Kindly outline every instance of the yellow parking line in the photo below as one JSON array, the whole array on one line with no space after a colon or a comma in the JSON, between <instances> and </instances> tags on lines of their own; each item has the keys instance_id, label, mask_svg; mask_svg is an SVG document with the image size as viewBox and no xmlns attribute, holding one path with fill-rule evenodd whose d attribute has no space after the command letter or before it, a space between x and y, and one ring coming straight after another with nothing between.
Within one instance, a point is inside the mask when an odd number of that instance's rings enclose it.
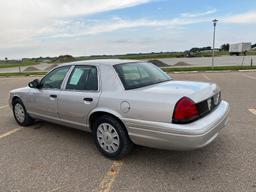
<instances>
[{"instance_id":1,"label":"yellow parking line","mask_svg":"<svg viewBox=\"0 0 256 192\"><path fill-rule=\"evenodd\" d=\"M7 105L3 106L0 106L0 110L5 108L9 106Z\"/></svg>"},{"instance_id":2,"label":"yellow parking line","mask_svg":"<svg viewBox=\"0 0 256 192\"><path fill-rule=\"evenodd\" d=\"M0 134L0 139L1 139L15 133L16 132L21 130L23 128L17 128L15 129L14 129L8 132L1 135Z\"/></svg>"},{"instance_id":3,"label":"yellow parking line","mask_svg":"<svg viewBox=\"0 0 256 192\"><path fill-rule=\"evenodd\" d=\"M244 76L250 79L256 80L256 77L251 76L246 74L241 74Z\"/></svg>"},{"instance_id":4,"label":"yellow parking line","mask_svg":"<svg viewBox=\"0 0 256 192\"><path fill-rule=\"evenodd\" d=\"M110 192L110 191L115 180L123 164L123 161L121 160L117 160L119 161L114 161L112 165L106 174L101 182L100 181L99 190L97 191L102 192Z\"/></svg>"},{"instance_id":5,"label":"yellow parking line","mask_svg":"<svg viewBox=\"0 0 256 192\"><path fill-rule=\"evenodd\" d=\"M256 115L256 109L248 109L249 111L255 115Z\"/></svg>"},{"instance_id":6,"label":"yellow parking line","mask_svg":"<svg viewBox=\"0 0 256 192\"><path fill-rule=\"evenodd\" d=\"M203 74L201 75L208 80L211 80L207 75Z\"/></svg>"}]
</instances>

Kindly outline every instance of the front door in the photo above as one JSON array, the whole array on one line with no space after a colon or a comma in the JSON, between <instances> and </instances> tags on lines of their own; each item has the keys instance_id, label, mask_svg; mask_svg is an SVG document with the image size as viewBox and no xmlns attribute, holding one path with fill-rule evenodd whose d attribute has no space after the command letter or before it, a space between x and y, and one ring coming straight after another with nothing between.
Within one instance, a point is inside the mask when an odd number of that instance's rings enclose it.
<instances>
[{"instance_id":1,"label":"front door","mask_svg":"<svg viewBox=\"0 0 256 192\"><path fill-rule=\"evenodd\" d=\"M70 66L63 66L65 67L61 67L57 68L49 73L41 80L40 85L40 89L33 89L31 92L30 100L29 105L29 112L36 115L47 118L51 118L53 119L58 118L57 103L59 95L60 95L62 83L68 71L69 67Z\"/></svg>"}]
</instances>

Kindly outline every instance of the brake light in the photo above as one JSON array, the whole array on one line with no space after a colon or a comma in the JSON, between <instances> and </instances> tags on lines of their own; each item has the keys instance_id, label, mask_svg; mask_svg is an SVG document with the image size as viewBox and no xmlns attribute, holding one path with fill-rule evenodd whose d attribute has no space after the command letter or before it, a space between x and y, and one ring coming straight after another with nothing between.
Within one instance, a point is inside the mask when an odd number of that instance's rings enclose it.
<instances>
[{"instance_id":1,"label":"brake light","mask_svg":"<svg viewBox=\"0 0 256 192\"><path fill-rule=\"evenodd\" d=\"M196 105L192 100L186 97L183 97L176 103L173 115L173 123L177 123L182 124L191 122L199 117L199 113Z\"/></svg>"}]
</instances>

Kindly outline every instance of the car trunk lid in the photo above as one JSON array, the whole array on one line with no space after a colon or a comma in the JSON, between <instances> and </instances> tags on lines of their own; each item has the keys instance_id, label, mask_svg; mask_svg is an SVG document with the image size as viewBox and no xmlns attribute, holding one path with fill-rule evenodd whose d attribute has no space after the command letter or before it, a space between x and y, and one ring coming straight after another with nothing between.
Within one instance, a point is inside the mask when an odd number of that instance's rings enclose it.
<instances>
[{"instance_id":1,"label":"car trunk lid","mask_svg":"<svg viewBox=\"0 0 256 192\"><path fill-rule=\"evenodd\" d=\"M219 87L216 84L212 83L201 82L183 81L176 81L173 80L165 82L157 84L156 84L138 89L137 90L153 94L159 94L169 96L173 101L174 97L177 99L176 101L185 96L190 98L191 99L196 103L202 102L203 101L211 97L216 94L220 91Z\"/></svg>"}]
</instances>

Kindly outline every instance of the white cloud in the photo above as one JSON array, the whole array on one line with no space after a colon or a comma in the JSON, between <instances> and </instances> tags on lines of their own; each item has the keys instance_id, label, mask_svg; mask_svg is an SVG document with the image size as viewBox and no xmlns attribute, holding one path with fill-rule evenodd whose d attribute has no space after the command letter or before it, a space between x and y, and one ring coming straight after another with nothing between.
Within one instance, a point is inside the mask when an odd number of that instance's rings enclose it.
<instances>
[{"instance_id":1,"label":"white cloud","mask_svg":"<svg viewBox=\"0 0 256 192\"><path fill-rule=\"evenodd\" d=\"M80 22L71 22L69 23L70 27L68 28L73 29L68 31L64 29L62 32L60 31L51 35L49 33L48 37L54 38L67 37L75 37L89 35L93 35L101 33L111 32L123 29L133 28L148 27L160 27L175 28L181 26L197 23L203 22L207 20L205 19L195 19L177 18L166 20L151 20L145 19L129 20L125 20L116 17L111 20L108 21L98 22L95 24L91 24ZM57 27L58 29L61 27Z\"/></svg>"},{"instance_id":2,"label":"white cloud","mask_svg":"<svg viewBox=\"0 0 256 192\"><path fill-rule=\"evenodd\" d=\"M72 17L82 15L86 15L118 9L135 6L141 4L150 2L152 0L121 0L123 1L117 0L13 0L9 1L0 1L0 7L1 15L6 16L1 20L7 20L15 22L16 18L20 22L29 23L27 22L35 21L39 19L41 20L51 18L55 18Z\"/></svg>"},{"instance_id":3,"label":"white cloud","mask_svg":"<svg viewBox=\"0 0 256 192\"><path fill-rule=\"evenodd\" d=\"M140 18L136 19L124 19L117 16L111 19L95 20L84 17L81 20L81 16L86 16L102 12L126 8L150 2L155 0L10 0L8 1L0 0L0 57L8 56L23 57L55 55L67 53L76 55L81 54L90 54L136 52L170 50L179 50L186 49L199 43L207 46L211 40L211 31L210 24L211 18L217 10L213 9L203 12L183 13L175 18L157 19ZM256 24L256 11L252 11L240 14L219 17L220 22L230 24ZM209 22L209 31L202 32L202 29L198 28L196 32L193 32L194 29L186 30L183 27L187 25ZM235 37L229 35L230 31L226 31L222 36L225 37L223 43L230 41ZM142 33L136 32L136 30L122 30L124 29L142 29ZM252 32L250 38L255 37ZM237 33L232 35L238 36Z\"/></svg>"},{"instance_id":4,"label":"white cloud","mask_svg":"<svg viewBox=\"0 0 256 192\"><path fill-rule=\"evenodd\" d=\"M0 42L1 40L0 48L3 47L23 46L30 41L32 41L35 36L57 32L60 30L55 27L66 27L64 22L70 22L71 18L74 18L80 16L84 16L97 13L102 12L119 9L130 7L150 2L151 0L90 0L12 0L8 1L0 0Z\"/></svg>"},{"instance_id":5,"label":"white cloud","mask_svg":"<svg viewBox=\"0 0 256 192\"><path fill-rule=\"evenodd\" d=\"M198 18L178 18L158 20L141 19L129 20L125 20L118 17L115 17L110 20L97 21L79 20L79 16L84 16L100 12L102 12L134 6L150 2L151 0L92 0L53 0L13 0L11 1L0 1L0 12L2 16L0 19L0 48L4 49L6 48L33 47L40 46L42 41L46 41L50 38L57 38L78 37L115 31L123 29L145 27L166 27L173 28L184 25L202 22L202 19Z\"/></svg>"},{"instance_id":6,"label":"white cloud","mask_svg":"<svg viewBox=\"0 0 256 192\"><path fill-rule=\"evenodd\" d=\"M83 53L83 50L88 49L97 51L102 49L107 41L103 37L101 41L97 40L92 35L99 37L104 35L97 36L97 34L107 33L117 31L124 29L141 28L162 29L167 30L171 33L183 26L206 21L206 18L202 18L182 17L158 20L144 18L136 19L123 19L119 17L114 17L108 20L89 20L84 17L82 20L81 17L101 12L125 8L147 3L154 0L77 0L12 0L10 1L0 1L0 50L0 57L15 55L19 57L26 57L42 55L51 55L64 53L79 54ZM142 44L132 41L133 44L142 51L143 49L148 50L144 42L142 50ZM134 48L129 42L122 50L130 51ZM119 50L117 44L113 42L115 49ZM131 38L126 33L126 39ZM91 43L93 38L96 43ZM114 42L115 38L110 41ZM154 33L155 37L158 35ZM90 48L88 46L89 42Z\"/></svg>"},{"instance_id":7,"label":"white cloud","mask_svg":"<svg viewBox=\"0 0 256 192\"><path fill-rule=\"evenodd\" d=\"M208 10L204 12L190 13L191 12L183 13L180 15L183 17L192 18L205 16L213 14L217 12L217 10L215 9L210 9L212 10Z\"/></svg>"},{"instance_id":8,"label":"white cloud","mask_svg":"<svg viewBox=\"0 0 256 192\"><path fill-rule=\"evenodd\" d=\"M228 16L224 17L220 20L224 23L239 24L255 24L256 22L256 11L252 11L244 13Z\"/></svg>"}]
</instances>

